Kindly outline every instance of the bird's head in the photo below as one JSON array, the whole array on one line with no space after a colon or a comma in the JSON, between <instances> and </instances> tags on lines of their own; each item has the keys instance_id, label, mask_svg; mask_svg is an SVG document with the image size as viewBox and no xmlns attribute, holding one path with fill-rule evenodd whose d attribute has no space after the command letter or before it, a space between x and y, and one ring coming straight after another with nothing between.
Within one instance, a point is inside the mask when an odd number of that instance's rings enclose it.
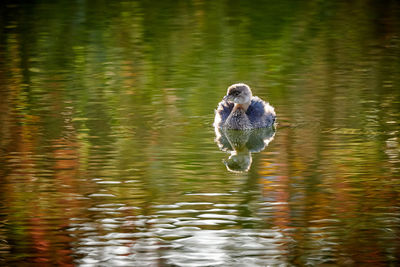
<instances>
[{"instance_id":1,"label":"bird's head","mask_svg":"<svg viewBox=\"0 0 400 267\"><path fill-rule=\"evenodd\" d=\"M232 85L228 88L226 96L224 98L225 101L236 103L241 105L250 103L252 98L252 94L251 90L249 86L243 83L237 83L239 84L234 84Z\"/></svg>"}]
</instances>

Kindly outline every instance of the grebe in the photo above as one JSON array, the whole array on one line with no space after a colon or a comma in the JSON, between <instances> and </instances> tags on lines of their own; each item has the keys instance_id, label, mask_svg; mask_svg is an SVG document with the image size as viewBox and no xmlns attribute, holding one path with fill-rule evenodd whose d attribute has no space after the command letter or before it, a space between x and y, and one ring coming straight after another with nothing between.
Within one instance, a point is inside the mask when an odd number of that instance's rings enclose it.
<instances>
[{"instance_id":1,"label":"grebe","mask_svg":"<svg viewBox=\"0 0 400 267\"><path fill-rule=\"evenodd\" d=\"M250 87L243 83L238 83L230 86L227 91L227 94L219 104L215 113L214 127L230 129L244 130L249 129L270 127L275 123L276 115L273 107L256 96L253 96Z\"/></svg>"}]
</instances>

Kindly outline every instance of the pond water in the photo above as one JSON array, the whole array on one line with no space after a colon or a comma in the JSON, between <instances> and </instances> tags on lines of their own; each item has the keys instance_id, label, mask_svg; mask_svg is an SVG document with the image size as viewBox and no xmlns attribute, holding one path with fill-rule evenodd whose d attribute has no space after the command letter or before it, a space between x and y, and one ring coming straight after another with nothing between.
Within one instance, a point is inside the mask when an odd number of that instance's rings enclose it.
<instances>
[{"instance_id":1,"label":"pond water","mask_svg":"<svg viewBox=\"0 0 400 267\"><path fill-rule=\"evenodd\" d=\"M0 17L0 265L11 266L364 266L396 266L400 263L400 3L395 1L100 1L1 1ZM276 129L266 129L243 136L237 132L221 133L213 129L214 110L230 84L244 82L250 85L254 93L274 106L278 116ZM232 148L232 141L242 143L241 150Z\"/></svg>"}]
</instances>

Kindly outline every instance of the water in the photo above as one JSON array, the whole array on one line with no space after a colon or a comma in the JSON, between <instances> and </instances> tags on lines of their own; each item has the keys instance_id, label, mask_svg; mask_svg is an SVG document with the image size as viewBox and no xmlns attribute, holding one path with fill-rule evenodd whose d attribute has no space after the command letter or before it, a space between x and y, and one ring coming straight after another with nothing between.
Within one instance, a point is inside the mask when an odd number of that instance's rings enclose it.
<instances>
[{"instance_id":1,"label":"water","mask_svg":"<svg viewBox=\"0 0 400 267\"><path fill-rule=\"evenodd\" d=\"M6 1L1 3L0 38L0 265L11 266L380 266L397 266L400 260L400 135L400 4L395 1L360 1L108 1ZM253 88L253 93L274 105L278 118L277 130L248 136L216 133L212 127L214 110L230 84L244 81Z\"/></svg>"}]
</instances>

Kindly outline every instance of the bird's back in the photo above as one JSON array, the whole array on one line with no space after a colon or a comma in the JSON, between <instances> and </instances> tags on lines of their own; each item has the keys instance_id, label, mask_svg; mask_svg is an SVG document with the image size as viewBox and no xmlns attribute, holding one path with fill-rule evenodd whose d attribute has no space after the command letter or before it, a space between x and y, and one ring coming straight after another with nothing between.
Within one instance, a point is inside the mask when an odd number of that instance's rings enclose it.
<instances>
[{"instance_id":1,"label":"bird's back","mask_svg":"<svg viewBox=\"0 0 400 267\"><path fill-rule=\"evenodd\" d=\"M276 116L275 113L274 108L264 101L259 98L255 96L252 100L250 105L247 110L246 113L250 121L254 128L260 128L272 126L274 124Z\"/></svg>"}]
</instances>

